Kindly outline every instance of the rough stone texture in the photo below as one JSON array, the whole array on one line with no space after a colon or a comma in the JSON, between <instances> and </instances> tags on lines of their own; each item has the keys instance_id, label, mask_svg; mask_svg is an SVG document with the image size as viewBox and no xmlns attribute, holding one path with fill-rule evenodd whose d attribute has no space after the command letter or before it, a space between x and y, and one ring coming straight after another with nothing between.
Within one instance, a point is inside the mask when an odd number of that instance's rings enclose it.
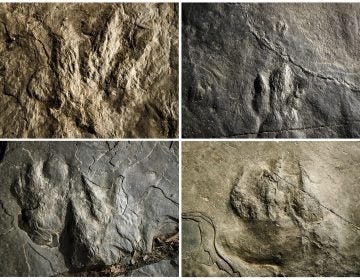
<instances>
[{"instance_id":1,"label":"rough stone texture","mask_svg":"<svg viewBox=\"0 0 360 280\"><path fill-rule=\"evenodd\" d=\"M71 271L85 271L115 264L126 267L130 265L136 268L138 263L149 264L142 261L148 259L150 263L162 258L157 249L159 241L165 236L176 236L178 229L178 142L10 142L5 145L3 141L0 147L0 173L2 177L0 185L0 276L49 276ZM176 268L164 266L157 272L168 275L169 270L175 273ZM162 254L177 259L177 252L167 252L163 250Z\"/></svg>"},{"instance_id":2,"label":"rough stone texture","mask_svg":"<svg viewBox=\"0 0 360 280\"><path fill-rule=\"evenodd\" d=\"M12 4L0 4L0 104L0 137L13 138L31 137L54 138L70 137L79 138L101 137L110 138L154 137L158 138L175 137L178 133L178 9L177 4L94 4L60 4L56 3L38 4Z\"/></svg>"},{"instance_id":3,"label":"rough stone texture","mask_svg":"<svg viewBox=\"0 0 360 280\"><path fill-rule=\"evenodd\" d=\"M360 276L360 185L358 176L360 163L360 143L353 142L185 142L183 148L182 209L183 213L182 258L182 274L186 276Z\"/></svg>"},{"instance_id":4,"label":"rough stone texture","mask_svg":"<svg viewBox=\"0 0 360 280\"><path fill-rule=\"evenodd\" d=\"M289 4L223 4L183 4L183 136L196 138L221 137L267 137L298 138L339 137L343 138L360 136L360 69L359 30L360 4L311 3Z\"/></svg>"},{"instance_id":5,"label":"rough stone texture","mask_svg":"<svg viewBox=\"0 0 360 280\"><path fill-rule=\"evenodd\" d=\"M177 270L178 264L176 263L172 263L172 262L168 260L163 260L165 261L160 261L160 262L145 266L136 270L132 271L131 276L136 277L160 277L158 276L170 277L178 274L178 268Z\"/></svg>"}]
</instances>

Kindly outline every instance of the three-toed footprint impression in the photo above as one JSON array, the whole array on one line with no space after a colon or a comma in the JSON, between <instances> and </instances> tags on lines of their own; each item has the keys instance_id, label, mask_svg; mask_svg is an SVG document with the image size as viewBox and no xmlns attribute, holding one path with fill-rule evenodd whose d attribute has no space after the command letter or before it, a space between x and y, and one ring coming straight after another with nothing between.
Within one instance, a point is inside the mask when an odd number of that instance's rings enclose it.
<instances>
[{"instance_id":1,"label":"three-toed footprint impression","mask_svg":"<svg viewBox=\"0 0 360 280\"><path fill-rule=\"evenodd\" d=\"M101 275L133 275L176 276L178 272L177 240L173 237L178 235L178 144L169 142L11 142L1 148L5 155L0 164L3 180L0 187L1 197L1 212L0 217L1 231L0 240L5 246L0 246L1 265L0 276L47 276L78 272L86 273L95 270Z\"/></svg>"}]
</instances>

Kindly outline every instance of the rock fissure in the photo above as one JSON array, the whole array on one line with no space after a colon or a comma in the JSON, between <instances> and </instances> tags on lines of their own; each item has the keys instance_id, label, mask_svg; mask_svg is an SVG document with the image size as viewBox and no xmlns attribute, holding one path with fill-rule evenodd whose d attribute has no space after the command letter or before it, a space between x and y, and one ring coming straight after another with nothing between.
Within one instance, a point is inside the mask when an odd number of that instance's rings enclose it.
<instances>
[{"instance_id":1,"label":"rock fissure","mask_svg":"<svg viewBox=\"0 0 360 280\"><path fill-rule=\"evenodd\" d=\"M295 62L293 58L291 56L276 49L271 42L267 39L259 35L258 33L249 20L248 22L248 26L250 31L256 39L260 46L264 46L269 50L275 54L281 57L299 69L304 73L320 79L327 80L340 84L346 87L352 91L355 92L360 92L360 88L353 84L348 82L345 80L336 78L331 76L327 76L323 74L314 72L299 64Z\"/></svg>"},{"instance_id":2,"label":"rock fissure","mask_svg":"<svg viewBox=\"0 0 360 280\"><path fill-rule=\"evenodd\" d=\"M350 225L357 230L360 230L360 227L356 225L348 219L339 214L330 208L318 201L319 205L328 211L333 214L340 219ZM293 187L297 187L295 185L287 181L278 174L274 172L272 173L279 178L281 180ZM300 189L296 188L296 190L301 191L312 199L316 199L317 201L316 197L303 189Z\"/></svg>"},{"instance_id":3,"label":"rock fissure","mask_svg":"<svg viewBox=\"0 0 360 280\"><path fill-rule=\"evenodd\" d=\"M270 131L272 130L267 131L251 132L247 133L235 134L229 135L229 137L244 136L249 135L253 135L269 133L275 133L292 131L300 130L298 131L304 130L308 130L326 128L339 127L348 126L360 123L360 120L353 120L348 123L338 124L333 124L314 126L305 127L293 128L289 128L280 130L276 130Z\"/></svg>"}]
</instances>

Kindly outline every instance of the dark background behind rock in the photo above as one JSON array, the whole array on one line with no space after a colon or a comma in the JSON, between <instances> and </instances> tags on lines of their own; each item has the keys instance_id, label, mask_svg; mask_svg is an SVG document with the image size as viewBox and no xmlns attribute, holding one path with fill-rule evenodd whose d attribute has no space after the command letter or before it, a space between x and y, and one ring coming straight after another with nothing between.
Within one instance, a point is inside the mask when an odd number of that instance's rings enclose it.
<instances>
[{"instance_id":1,"label":"dark background behind rock","mask_svg":"<svg viewBox=\"0 0 360 280\"><path fill-rule=\"evenodd\" d=\"M109 270L113 264L113 275L148 273L154 276L177 276L178 266L177 236L178 232L178 143L166 142L13 142L7 143L1 142L0 152L3 156L0 163L0 173L2 177L0 185L0 276L48 276L68 273Z\"/></svg>"},{"instance_id":2,"label":"dark background behind rock","mask_svg":"<svg viewBox=\"0 0 360 280\"><path fill-rule=\"evenodd\" d=\"M81 4L35 3L27 4L3 4L0 7L0 137L60 138L65 137L85 138L96 137L110 138L115 137L155 137L159 138L174 137L178 134L178 8L176 4Z\"/></svg>"},{"instance_id":3,"label":"dark background behind rock","mask_svg":"<svg viewBox=\"0 0 360 280\"><path fill-rule=\"evenodd\" d=\"M359 28L360 4L311 3L287 4L220 4L183 4L183 105L183 136L199 138L216 137L294 137L335 138L359 137L360 133L360 79Z\"/></svg>"}]
</instances>

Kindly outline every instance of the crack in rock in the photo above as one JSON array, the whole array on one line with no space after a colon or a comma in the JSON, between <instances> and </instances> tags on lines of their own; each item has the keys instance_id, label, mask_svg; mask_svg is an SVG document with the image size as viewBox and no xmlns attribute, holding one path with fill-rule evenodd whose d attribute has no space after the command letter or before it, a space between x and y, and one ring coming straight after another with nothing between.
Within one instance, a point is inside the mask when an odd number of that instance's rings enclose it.
<instances>
[{"instance_id":1,"label":"crack in rock","mask_svg":"<svg viewBox=\"0 0 360 280\"><path fill-rule=\"evenodd\" d=\"M226 143L226 142L209 142L187 142L183 144L182 197L183 210L182 221L182 275L188 277L233 276L235 272L244 277L273 276L354 276L359 275L358 263L360 256L358 248L360 230L359 219L358 171L360 159L359 142L296 142L252 141ZM221 256L230 265L220 265Z\"/></svg>"},{"instance_id":2,"label":"crack in rock","mask_svg":"<svg viewBox=\"0 0 360 280\"><path fill-rule=\"evenodd\" d=\"M6 179L0 190L2 194L9 194L9 201L6 208L0 199L0 241L8 243L8 247L0 247L0 258L5 255L10 255L9 261L14 259L19 241L26 241L25 252L24 269L14 268L14 262L0 267L0 275L49 276L67 271L72 272L86 270L92 267L109 267L116 264L120 267L128 267L135 252L145 257L144 265L157 254L162 254L157 261L164 259L169 261L156 266L144 269L144 273L149 270L159 276L173 276L177 271L177 248L172 240L166 241L169 235L178 232L179 223L178 218L179 203L177 202L178 186L177 176L178 168L177 145L173 146L174 153L168 153L168 142L158 142L149 146L147 142L115 143L95 142L74 142L36 142L9 142L0 168ZM109 155L104 156L104 146L107 150L110 145ZM49 267L41 264L48 261ZM132 271L138 267L130 265ZM134 162L141 162L141 164L130 165ZM6 238L14 238L10 243ZM99 159L93 164L93 158ZM10 253L7 248L15 252Z\"/></svg>"},{"instance_id":3,"label":"crack in rock","mask_svg":"<svg viewBox=\"0 0 360 280\"><path fill-rule=\"evenodd\" d=\"M215 3L208 5L190 3L183 6L183 45L182 125L184 138L268 137L277 138L317 138L321 137L340 138L357 138L358 134L357 128L350 125L360 119L358 108L360 106L358 65L357 32L358 21L351 13L357 13L359 6L350 4L336 5L332 4L256 3ZM328 131L323 127L332 127Z\"/></svg>"},{"instance_id":4,"label":"crack in rock","mask_svg":"<svg viewBox=\"0 0 360 280\"><path fill-rule=\"evenodd\" d=\"M331 76L327 76L323 74L314 72L299 64L295 62L293 58L289 55L279 50L267 39L259 35L255 28L254 27L251 23L250 17L247 14L248 22L248 26L250 31L256 39L260 46L263 46L275 54L288 61L289 62L304 73L320 79L328 80L344 86L354 92L360 92L360 88L353 84L348 82L345 80L336 78Z\"/></svg>"}]
</instances>

